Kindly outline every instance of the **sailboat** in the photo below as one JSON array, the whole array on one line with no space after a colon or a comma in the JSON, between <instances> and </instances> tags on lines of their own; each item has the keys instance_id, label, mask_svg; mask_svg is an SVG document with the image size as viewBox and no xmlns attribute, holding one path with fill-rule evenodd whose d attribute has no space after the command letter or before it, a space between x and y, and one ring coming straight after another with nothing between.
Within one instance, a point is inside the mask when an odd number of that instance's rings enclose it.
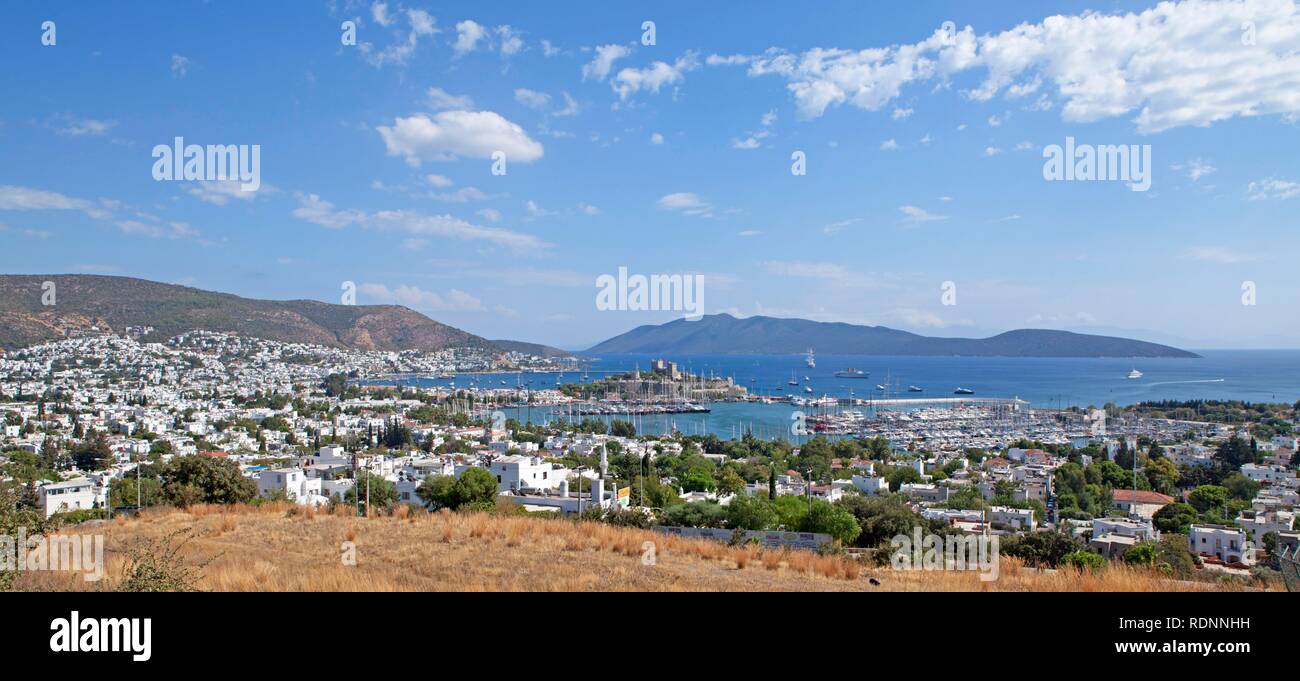
<instances>
[{"instance_id":1,"label":"sailboat","mask_svg":"<svg viewBox=\"0 0 1300 681\"><path fill-rule=\"evenodd\" d=\"M789 382L788 381L788 385L794 386L798 386L799 382L796 380L794 372L792 370L792 376Z\"/></svg>"},{"instance_id":2,"label":"sailboat","mask_svg":"<svg viewBox=\"0 0 1300 681\"><path fill-rule=\"evenodd\" d=\"M813 348L809 348L806 354L805 364L809 368L815 368L816 365Z\"/></svg>"}]
</instances>

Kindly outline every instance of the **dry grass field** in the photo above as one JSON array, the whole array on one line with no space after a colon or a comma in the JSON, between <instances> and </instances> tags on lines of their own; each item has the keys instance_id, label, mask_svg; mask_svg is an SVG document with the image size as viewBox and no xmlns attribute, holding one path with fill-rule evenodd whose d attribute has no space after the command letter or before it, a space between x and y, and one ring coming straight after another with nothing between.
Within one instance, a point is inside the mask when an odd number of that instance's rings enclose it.
<instances>
[{"instance_id":1,"label":"dry grass field","mask_svg":"<svg viewBox=\"0 0 1300 681\"><path fill-rule=\"evenodd\" d=\"M136 518L83 524L65 533L105 533L107 576L101 583L87 583L78 573L22 572L15 587L22 590L114 590L122 581L129 548L182 531L192 537L178 553L189 566L203 565L194 587L210 591L965 591L1175 591L1241 588L1210 582L1182 582L1165 579L1152 572L1116 565L1094 574L1068 570L1045 572L1023 567L1015 558L1002 557L998 580L982 583L975 572L897 571L869 566L847 557L818 555L804 551L765 551L755 547L732 547L716 542L668 537L652 532L558 519L496 515L410 512L401 506L395 514L361 519L345 508L335 515L280 503L260 506L198 506L185 510L155 508ZM348 542L355 547L355 565L345 565ZM653 565L644 564L647 542L655 548Z\"/></svg>"}]
</instances>

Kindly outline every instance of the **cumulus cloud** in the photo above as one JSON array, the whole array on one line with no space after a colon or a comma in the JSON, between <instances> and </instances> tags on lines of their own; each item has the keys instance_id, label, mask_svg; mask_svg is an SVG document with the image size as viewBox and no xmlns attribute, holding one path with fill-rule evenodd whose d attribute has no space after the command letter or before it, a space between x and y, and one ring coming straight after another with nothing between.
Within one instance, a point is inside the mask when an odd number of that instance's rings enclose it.
<instances>
[{"instance_id":1,"label":"cumulus cloud","mask_svg":"<svg viewBox=\"0 0 1300 681\"><path fill-rule=\"evenodd\" d=\"M256 191L246 191L241 188L241 180L219 180L217 181L199 181L188 183L185 190L192 195L204 202L216 205L224 206L232 200L251 201L274 191L272 187L264 183Z\"/></svg>"},{"instance_id":2,"label":"cumulus cloud","mask_svg":"<svg viewBox=\"0 0 1300 681\"><path fill-rule=\"evenodd\" d=\"M683 81L686 73L699 67L699 61L695 52L688 52L670 64L662 61L656 61L644 68L639 69L630 67L622 69L611 81L611 86L621 99L625 100L640 91L644 90L657 94L663 86L677 84Z\"/></svg>"},{"instance_id":3,"label":"cumulus cloud","mask_svg":"<svg viewBox=\"0 0 1300 681\"><path fill-rule=\"evenodd\" d=\"M623 45L615 44L609 44L596 47L594 60L582 66L582 76L584 80L591 79L602 81L607 77L611 70L614 62L631 54L631 49Z\"/></svg>"},{"instance_id":4,"label":"cumulus cloud","mask_svg":"<svg viewBox=\"0 0 1300 681\"><path fill-rule=\"evenodd\" d=\"M401 66L406 64L413 55L421 39L437 33L436 21L432 15L422 9L406 9L401 12L406 18L409 27L404 38L397 32L398 40L379 50L371 42L363 42L358 45L361 54L372 66L381 67L390 64ZM379 25L387 27L396 24L396 18L390 13L385 3L374 3L371 8L372 17Z\"/></svg>"},{"instance_id":5,"label":"cumulus cloud","mask_svg":"<svg viewBox=\"0 0 1300 681\"><path fill-rule=\"evenodd\" d=\"M433 114L416 114L409 117L398 117L392 126L380 126L376 128L383 139L389 155L400 156L414 167L427 160L449 160L461 157L489 159L495 150L504 152L508 161L514 163L528 163L540 159L543 154L543 145L530 138L522 127L491 111L472 111L454 110Z\"/></svg>"},{"instance_id":6,"label":"cumulus cloud","mask_svg":"<svg viewBox=\"0 0 1300 681\"><path fill-rule=\"evenodd\" d=\"M1024 23L1001 33L977 35L970 25L952 33L941 28L922 41L856 50L818 47L797 54L776 48L760 55L708 59L710 64L744 64L752 77L771 75L784 78L801 118L819 118L829 107L847 105L871 111L880 110L898 97L905 86L930 81L945 83L956 75L978 69L984 79L964 94L974 101L987 101L999 95L1021 97L1051 83L1063 104L1060 116L1073 123L1132 115L1139 132L1152 133L1187 125L1203 126L1232 117L1300 113L1300 57L1294 47L1300 43L1300 6L1290 0L1243 0L1239 2L1182 1L1162 3L1140 12L1109 14L1091 11L1071 16L1055 15L1037 23ZM1253 45L1244 45L1242 25L1249 21L1255 28Z\"/></svg>"}]
</instances>

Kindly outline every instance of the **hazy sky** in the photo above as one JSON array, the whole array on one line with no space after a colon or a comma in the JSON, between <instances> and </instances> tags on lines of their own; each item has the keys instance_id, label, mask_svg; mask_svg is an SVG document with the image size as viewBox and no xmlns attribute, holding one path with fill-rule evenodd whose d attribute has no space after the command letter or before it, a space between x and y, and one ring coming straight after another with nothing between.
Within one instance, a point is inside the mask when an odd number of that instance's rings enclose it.
<instances>
[{"instance_id":1,"label":"hazy sky","mask_svg":"<svg viewBox=\"0 0 1300 681\"><path fill-rule=\"evenodd\" d=\"M343 282L355 282L358 303L399 303L480 335L583 347L641 324L666 322L680 311L599 311L595 278L617 272L702 274L705 311L879 324L935 335L968 335L1034 326L1132 335L1202 347L1297 347L1300 343L1300 231L1300 8L1292 1L1145 3L924 3L830 2L662 2L647 10L617 2L338 2L18 3L6 8L0 44L0 272L125 274L261 298L339 301ZM226 183L155 181L153 149L179 136L189 144L260 145L261 188L254 193ZM1086 145L1150 145L1149 189L1121 181L1047 181L1044 150L1069 138ZM505 151L506 174L492 174L492 152ZM354 21L357 45L343 45L344 21ZM792 174L793 153L803 152L807 174ZM1252 282L1256 305L1243 305L1243 283ZM944 305L944 282L955 283L955 305ZM645 44L645 21L654 21L654 44Z\"/></svg>"}]
</instances>

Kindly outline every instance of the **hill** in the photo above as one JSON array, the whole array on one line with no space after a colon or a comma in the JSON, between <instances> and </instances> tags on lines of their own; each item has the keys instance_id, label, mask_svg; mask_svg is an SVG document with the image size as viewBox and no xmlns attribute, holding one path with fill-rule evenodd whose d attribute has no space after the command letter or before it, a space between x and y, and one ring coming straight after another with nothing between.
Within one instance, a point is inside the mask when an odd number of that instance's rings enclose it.
<instances>
[{"instance_id":1,"label":"hill","mask_svg":"<svg viewBox=\"0 0 1300 681\"><path fill-rule=\"evenodd\" d=\"M151 326L156 330L144 340L159 340L196 329L230 333L271 340L367 350L415 350L434 351L452 347L494 347L488 340L438 322L405 307L393 305L338 305L309 300L275 301L246 299L238 296L132 278L89 275L0 275L0 350L60 339L70 330L97 328L121 334L128 326ZM56 305L42 306L42 283L50 280L56 284Z\"/></svg>"},{"instance_id":2,"label":"hill","mask_svg":"<svg viewBox=\"0 0 1300 681\"><path fill-rule=\"evenodd\" d=\"M90 522L67 531L105 534L106 578L93 584L77 574L45 571L22 572L15 587L20 590L114 590L122 578L124 561L131 548L181 530L194 533L178 554L190 568L208 561L195 587L213 591L1010 591L1152 591L1239 590L1243 587L1212 581L1174 581L1151 571L1115 564L1096 574L1070 570L1040 571L1022 567L1015 558L1002 557L997 581L981 582L975 572L898 571L865 565L847 556L818 556L808 551L763 551L756 547L731 547L719 542L669 537L654 532L550 518L399 511L395 515L360 518L343 506L339 515L309 511L282 503L259 506L196 506L186 511L167 508L151 509L138 519ZM355 565L345 565L339 558L346 541L355 544ZM653 545L653 562L647 566L645 541Z\"/></svg>"},{"instance_id":3,"label":"hill","mask_svg":"<svg viewBox=\"0 0 1300 681\"><path fill-rule=\"evenodd\" d=\"M1199 357L1195 353L1143 341L1054 330L1028 329L1010 331L983 339L929 337L881 326L868 326L760 316L739 318L726 314L716 314L694 321L680 319L660 325L645 325L600 343L585 352L591 353L758 354L784 354L805 352L810 346L820 353L833 354L954 356L1049 357Z\"/></svg>"},{"instance_id":4,"label":"hill","mask_svg":"<svg viewBox=\"0 0 1300 681\"><path fill-rule=\"evenodd\" d=\"M573 357L575 353L542 344L505 340L492 340L491 343L503 350L547 358Z\"/></svg>"}]
</instances>

